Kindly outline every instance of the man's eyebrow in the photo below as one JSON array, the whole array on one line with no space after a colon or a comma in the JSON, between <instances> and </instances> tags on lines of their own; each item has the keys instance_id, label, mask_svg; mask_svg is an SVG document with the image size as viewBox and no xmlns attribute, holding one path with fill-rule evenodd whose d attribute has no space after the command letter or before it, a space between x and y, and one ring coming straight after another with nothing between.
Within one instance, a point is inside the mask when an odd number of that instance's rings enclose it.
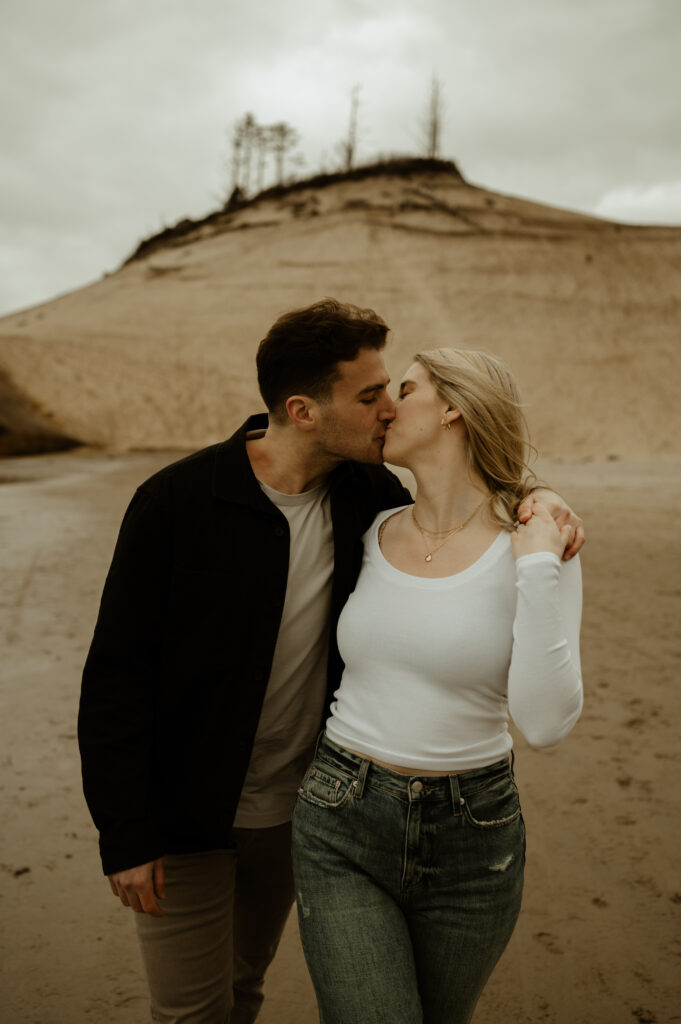
<instances>
[{"instance_id":1,"label":"man's eyebrow","mask_svg":"<svg viewBox=\"0 0 681 1024\"><path fill-rule=\"evenodd\" d=\"M383 390L389 382L389 377L386 381L379 383L369 385L362 389L358 392L358 396L367 395L377 391Z\"/></svg>"}]
</instances>

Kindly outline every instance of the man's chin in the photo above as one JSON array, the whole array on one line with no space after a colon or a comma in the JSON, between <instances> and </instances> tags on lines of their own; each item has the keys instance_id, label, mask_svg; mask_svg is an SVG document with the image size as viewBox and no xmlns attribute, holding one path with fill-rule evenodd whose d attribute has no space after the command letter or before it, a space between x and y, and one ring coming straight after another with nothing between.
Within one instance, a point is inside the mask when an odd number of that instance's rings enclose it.
<instances>
[{"instance_id":1,"label":"man's chin","mask_svg":"<svg viewBox=\"0 0 681 1024\"><path fill-rule=\"evenodd\" d=\"M382 448L372 447L364 452L361 456L356 454L350 455L351 460L364 464L382 465L383 461Z\"/></svg>"},{"instance_id":2,"label":"man's chin","mask_svg":"<svg viewBox=\"0 0 681 1024\"><path fill-rule=\"evenodd\" d=\"M382 447L379 449L373 448L369 450L364 458L360 460L364 463L369 464L382 465L384 460L383 461Z\"/></svg>"}]
</instances>

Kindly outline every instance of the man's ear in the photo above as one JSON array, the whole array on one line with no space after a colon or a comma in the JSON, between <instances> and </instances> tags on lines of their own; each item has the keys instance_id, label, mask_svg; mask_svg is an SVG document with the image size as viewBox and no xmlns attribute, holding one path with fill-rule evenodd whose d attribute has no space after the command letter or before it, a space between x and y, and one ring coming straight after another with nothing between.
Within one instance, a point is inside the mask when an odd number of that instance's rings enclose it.
<instances>
[{"instance_id":1,"label":"man's ear","mask_svg":"<svg viewBox=\"0 0 681 1024\"><path fill-rule=\"evenodd\" d=\"M316 424L316 419L315 414L316 408L316 404L309 396L301 395L293 395L287 399L285 406L288 417L294 425L303 430L312 430Z\"/></svg>"}]
</instances>

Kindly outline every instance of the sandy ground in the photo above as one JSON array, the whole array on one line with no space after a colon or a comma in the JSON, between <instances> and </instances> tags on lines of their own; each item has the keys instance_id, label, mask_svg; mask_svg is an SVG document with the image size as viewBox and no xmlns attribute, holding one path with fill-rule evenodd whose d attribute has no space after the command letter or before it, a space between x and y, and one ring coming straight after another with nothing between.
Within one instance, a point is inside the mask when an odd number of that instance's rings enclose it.
<instances>
[{"instance_id":1,"label":"sandy ground","mask_svg":"<svg viewBox=\"0 0 681 1024\"><path fill-rule=\"evenodd\" d=\"M581 723L560 748L537 754L518 741L516 766L528 829L527 894L517 931L479 1006L475 1024L515 1021L530 1024L669 1024L681 1020L681 878L679 874L679 761L681 570L678 518L681 496L679 462L550 463L544 473L587 520L589 541L583 556L586 601L582 644L587 704ZM147 1020L145 986L129 913L114 900L100 872L96 837L81 795L75 728L80 673L121 514L136 483L174 456L162 453L116 456L79 452L0 461L2 688L2 845L0 881L3 973L0 1006L1 1024L134 1024ZM312 1024L317 1018L293 921L270 973L262 1024Z\"/></svg>"}]
</instances>

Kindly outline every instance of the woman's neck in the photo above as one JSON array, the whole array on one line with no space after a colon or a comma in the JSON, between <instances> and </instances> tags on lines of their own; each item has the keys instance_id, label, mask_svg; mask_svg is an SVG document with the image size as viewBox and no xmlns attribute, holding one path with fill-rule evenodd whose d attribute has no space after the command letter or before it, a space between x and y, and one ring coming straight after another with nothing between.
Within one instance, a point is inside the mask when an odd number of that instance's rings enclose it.
<instances>
[{"instance_id":1,"label":"woman's neck","mask_svg":"<svg viewBox=\"0 0 681 1024\"><path fill-rule=\"evenodd\" d=\"M442 466L420 466L416 469L411 466L417 485L414 512L420 524L429 531L440 531L447 530L466 519L473 511L489 494L489 490L480 477L472 473L466 463L454 467L448 466L445 473Z\"/></svg>"}]
</instances>

